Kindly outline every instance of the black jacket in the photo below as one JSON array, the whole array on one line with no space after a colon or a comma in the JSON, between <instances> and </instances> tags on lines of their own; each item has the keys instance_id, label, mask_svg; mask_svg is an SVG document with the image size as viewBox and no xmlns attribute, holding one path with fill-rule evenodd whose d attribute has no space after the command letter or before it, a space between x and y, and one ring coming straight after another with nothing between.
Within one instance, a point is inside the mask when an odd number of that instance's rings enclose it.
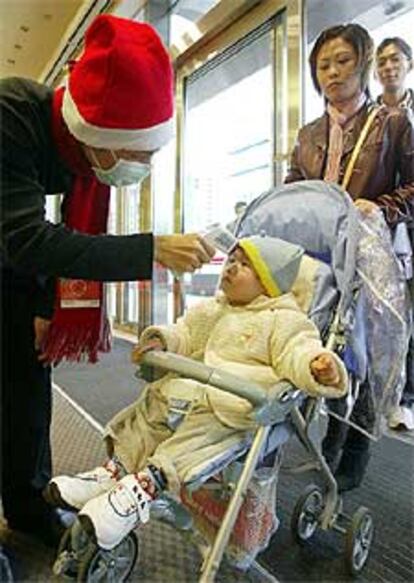
<instances>
[{"instance_id":1,"label":"black jacket","mask_svg":"<svg viewBox=\"0 0 414 583\"><path fill-rule=\"evenodd\" d=\"M152 276L153 243L151 234L141 234L126 236L98 235L91 236L72 231L62 224L55 225L45 221L45 196L64 193L69 190L72 178L71 172L59 157L51 135L52 90L33 81L17 78L0 80L1 172L1 260L4 277L15 285L23 284L25 279L52 276L108 281L115 281L148 279Z\"/></svg>"}]
</instances>

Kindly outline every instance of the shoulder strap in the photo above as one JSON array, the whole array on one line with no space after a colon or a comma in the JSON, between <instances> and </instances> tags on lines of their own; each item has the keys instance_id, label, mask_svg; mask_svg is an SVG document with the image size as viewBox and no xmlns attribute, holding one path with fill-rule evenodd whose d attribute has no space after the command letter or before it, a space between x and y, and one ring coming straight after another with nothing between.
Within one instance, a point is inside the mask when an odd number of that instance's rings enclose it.
<instances>
[{"instance_id":1,"label":"shoulder strap","mask_svg":"<svg viewBox=\"0 0 414 583\"><path fill-rule=\"evenodd\" d=\"M344 190L347 190L354 167L356 161L359 155L362 146L366 138L370 128L378 111L383 107L379 105L374 105L369 114L359 136L356 144L352 152L352 154L345 171L344 177L342 181L341 185Z\"/></svg>"}]
</instances>

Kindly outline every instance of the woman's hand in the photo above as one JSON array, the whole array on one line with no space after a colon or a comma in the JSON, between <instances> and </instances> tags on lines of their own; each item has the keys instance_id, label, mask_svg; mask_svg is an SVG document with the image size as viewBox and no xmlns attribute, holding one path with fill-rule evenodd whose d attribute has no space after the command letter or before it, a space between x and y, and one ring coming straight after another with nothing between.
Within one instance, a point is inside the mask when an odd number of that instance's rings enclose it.
<instances>
[{"instance_id":1,"label":"woman's hand","mask_svg":"<svg viewBox=\"0 0 414 583\"><path fill-rule=\"evenodd\" d=\"M133 349L131 355L131 359L134 364L140 364L145 353L152 350L164 350L165 348L160 338L153 338L143 343L138 343Z\"/></svg>"},{"instance_id":2,"label":"woman's hand","mask_svg":"<svg viewBox=\"0 0 414 583\"><path fill-rule=\"evenodd\" d=\"M354 201L355 206L360 210L362 214L367 215L368 215L375 211L378 207L375 203L369 200L363 198L359 198Z\"/></svg>"},{"instance_id":3,"label":"woman's hand","mask_svg":"<svg viewBox=\"0 0 414 583\"><path fill-rule=\"evenodd\" d=\"M310 366L311 372L316 381L323 385L335 386L339 385L341 378L337 365L334 359L330 354L325 353L320 355L311 361Z\"/></svg>"},{"instance_id":4,"label":"woman's hand","mask_svg":"<svg viewBox=\"0 0 414 583\"><path fill-rule=\"evenodd\" d=\"M34 347L37 352L39 352L38 359L40 362L45 361L46 357L42 351L47 335L51 322L52 321L36 316L34 319Z\"/></svg>"}]
</instances>

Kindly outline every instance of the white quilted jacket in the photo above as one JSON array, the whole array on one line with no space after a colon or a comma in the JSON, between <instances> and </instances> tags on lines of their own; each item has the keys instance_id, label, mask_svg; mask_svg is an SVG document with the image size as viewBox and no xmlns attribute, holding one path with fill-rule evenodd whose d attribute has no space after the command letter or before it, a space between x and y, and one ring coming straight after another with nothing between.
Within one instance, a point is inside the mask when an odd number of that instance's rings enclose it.
<instances>
[{"instance_id":1,"label":"white quilted jacket","mask_svg":"<svg viewBox=\"0 0 414 583\"><path fill-rule=\"evenodd\" d=\"M142 333L141 341L155 335L162 337L166 350L202 361L206 364L261 384L265 389L269 389L282 379L290 380L295 386L312 395L319 395L331 398L343 396L347 390L347 373L342 361L334 355L340 369L341 381L339 388L320 385L311 374L309 364L316 356L327 351L322 346L318 330L300 309L292 294L285 294L277 298L272 298L262 295L245 307L230 306L223 294L219 293L215 298L205 300L192 308L172 326L151 326ZM233 427L244 428L251 426L249 415L251 405L245 400L206 385L205 389L213 411L222 422ZM195 399L201 384L185 379L172 379L167 376L160 388L167 397Z\"/></svg>"}]
</instances>

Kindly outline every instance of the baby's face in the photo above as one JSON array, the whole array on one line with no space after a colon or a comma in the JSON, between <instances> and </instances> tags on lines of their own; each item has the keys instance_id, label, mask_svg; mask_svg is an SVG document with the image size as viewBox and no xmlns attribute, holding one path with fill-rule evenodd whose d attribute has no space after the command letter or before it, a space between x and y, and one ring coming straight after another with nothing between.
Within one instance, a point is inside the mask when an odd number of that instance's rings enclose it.
<instances>
[{"instance_id":1,"label":"baby's face","mask_svg":"<svg viewBox=\"0 0 414 583\"><path fill-rule=\"evenodd\" d=\"M227 261L224 266L220 282L220 287L226 295L228 300L231 305L246 305L260 295L267 295L264 288L244 251L240 248L236 248L229 256Z\"/></svg>"}]
</instances>

